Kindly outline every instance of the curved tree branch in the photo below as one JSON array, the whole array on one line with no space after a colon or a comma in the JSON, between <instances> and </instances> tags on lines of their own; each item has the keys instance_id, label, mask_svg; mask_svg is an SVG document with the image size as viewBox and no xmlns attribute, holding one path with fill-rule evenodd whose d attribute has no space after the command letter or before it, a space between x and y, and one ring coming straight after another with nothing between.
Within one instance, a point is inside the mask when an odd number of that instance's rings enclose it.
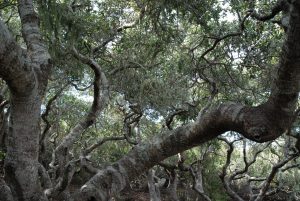
<instances>
[{"instance_id":1,"label":"curved tree branch","mask_svg":"<svg viewBox=\"0 0 300 201\"><path fill-rule=\"evenodd\" d=\"M234 150L234 145L233 145L235 142L240 140L240 139L230 142L225 138L217 138L220 140L225 142L229 147L227 150L226 161L224 165L223 166L221 174L219 175L221 180L228 195L232 198L238 201L244 201L230 186L230 181L228 177L226 177L227 173L227 168L228 170L231 161L231 157Z\"/></svg>"},{"instance_id":2,"label":"curved tree branch","mask_svg":"<svg viewBox=\"0 0 300 201\"><path fill-rule=\"evenodd\" d=\"M181 109L175 109L175 111L170 113L166 118L165 123L168 129L171 130L173 129L171 125L175 117L175 116L184 114L188 112L188 110L183 109L179 108Z\"/></svg>"},{"instance_id":3,"label":"curved tree branch","mask_svg":"<svg viewBox=\"0 0 300 201\"><path fill-rule=\"evenodd\" d=\"M263 152L271 143L272 142L268 142L267 144L257 151L255 153L251 161L249 161L247 160L246 149L245 145L246 145L244 140L243 144L244 143L243 153L244 163L245 165L243 169L239 170L237 170L231 174L229 178L229 182L230 182L235 179L238 175L241 175L247 172L248 172L249 167L255 163L257 158L259 154Z\"/></svg>"},{"instance_id":4,"label":"curved tree branch","mask_svg":"<svg viewBox=\"0 0 300 201\"><path fill-rule=\"evenodd\" d=\"M197 163L197 168L195 171L194 169L191 165L190 170L190 172L192 176L194 181L193 182L193 188L199 195L203 197L203 199L207 201L211 201L210 197L204 192L203 183L203 168L201 162L201 160L198 160ZM203 158L204 156L206 154L203 154Z\"/></svg>"},{"instance_id":5,"label":"curved tree branch","mask_svg":"<svg viewBox=\"0 0 300 201\"><path fill-rule=\"evenodd\" d=\"M80 162L79 158L78 160L74 160L69 162L63 169L63 172L58 179L56 185L52 188L48 188L45 190L45 194L46 194L48 198L53 198L57 197L60 193L64 192L65 190L69 185L76 171L76 164Z\"/></svg>"},{"instance_id":6,"label":"curved tree branch","mask_svg":"<svg viewBox=\"0 0 300 201\"><path fill-rule=\"evenodd\" d=\"M251 15L251 17L257 20L262 21L267 21L272 19L280 12L284 10L289 6L287 1L283 0L278 0L271 10L271 12L270 13L265 15L261 15L258 13L254 11L251 11L250 9Z\"/></svg>"},{"instance_id":7,"label":"curved tree branch","mask_svg":"<svg viewBox=\"0 0 300 201\"><path fill-rule=\"evenodd\" d=\"M88 65L94 72L95 77L94 78L94 99L91 107L88 113L85 118L78 122L70 132L63 138L61 142L54 151L52 160L49 166L55 169L59 167L59 176L58 183L54 189L50 189L47 195L50 197L57 195L57 190L61 191L68 186L69 182L65 183L65 178L69 178L71 176L65 176L70 174L66 172L66 168L70 168L74 166L68 165L68 156L69 152L68 151L83 132L89 127L94 124L97 118L100 113L104 108L108 101L109 91L109 87L107 79L104 73L98 63L91 59L81 54L73 47L73 52L75 57L83 63ZM71 179L67 179L68 181Z\"/></svg>"},{"instance_id":8,"label":"curved tree branch","mask_svg":"<svg viewBox=\"0 0 300 201\"><path fill-rule=\"evenodd\" d=\"M47 133L51 127L51 125L48 119L49 112L51 111L52 105L56 99L60 96L63 91L69 84L70 83L67 83L56 92L54 96L50 98L46 106L46 108L44 112L42 113L41 117L45 124L46 124L44 130L42 132L40 139L41 150L43 150L44 146L43 144Z\"/></svg>"},{"instance_id":9,"label":"curved tree branch","mask_svg":"<svg viewBox=\"0 0 300 201\"><path fill-rule=\"evenodd\" d=\"M250 13L249 13L245 15L240 24L240 30L237 31L232 33L229 33L221 37L219 37L215 38L215 40L212 46L209 48L203 53L202 54L199 58L201 59L205 59L205 56L216 48L219 43L224 40L231 37L234 37L242 35L243 32L245 28L245 24L244 26L246 20L250 15Z\"/></svg>"},{"instance_id":10,"label":"curved tree branch","mask_svg":"<svg viewBox=\"0 0 300 201\"><path fill-rule=\"evenodd\" d=\"M95 123L96 119L101 111L103 110L108 100L109 92L109 87L107 79L104 73L99 65L93 60L81 55L74 47L73 50L75 57L83 63L89 65L92 69L93 70L95 75L94 82L94 99L90 110L84 119L78 122L77 124L70 132L62 141L57 147L55 152L60 152L67 148L70 148L82 133L82 132L94 123Z\"/></svg>"},{"instance_id":11,"label":"curved tree branch","mask_svg":"<svg viewBox=\"0 0 300 201\"><path fill-rule=\"evenodd\" d=\"M48 173L42 164L39 164L38 166L38 170L43 189L53 188L52 187L52 183L50 177Z\"/></svg>"},{"instance_id":12,"label":"curved tree branch","mask_svg":"<svg viewBox=\"0 0 300 201\"><path fill-rule=\"evenodd\" d=\"M116 38L117 34L121 33L122 32L127 29L129 29L135 27L144 16L145 15L146 7L140 1L136 1L136 3L141 10L140 9L139 17L132 22L133 23L125 24L119 27L112 31L111 35L103 40L101 44L98 46L93 48L92 51L92 55L93 55L98 52L98 51L102 49Z\"/></svg>"},{"instance_id":13,"label":"curved tree branch","mask_svg":"<svg viewBox=\"0 0 300 201\"><path fill-rule=\"evenodd\" d=\"M288 29L287 38L284 44L277 76L272 89L270 97L268 101L256 107L249 107L239 104L232 103L222 104L215 108L213 108L202 115L194 122L171 131L166 132L163 136L148 143L140 144L133 148L128 154L112 165L94 175L81 189L82 200L96 200L103 201L108 199L111 194L115 194L122 190L126 185L126 181L135 178L143 172L164 159L168 157L208 141L227 131L235 131L240 133L247 138L259 142L263 142L275 139L288 129L292 122L300 87L300 5L299 1L294 1L290 15L290 26Z\"/></svg>"}]
</instances>

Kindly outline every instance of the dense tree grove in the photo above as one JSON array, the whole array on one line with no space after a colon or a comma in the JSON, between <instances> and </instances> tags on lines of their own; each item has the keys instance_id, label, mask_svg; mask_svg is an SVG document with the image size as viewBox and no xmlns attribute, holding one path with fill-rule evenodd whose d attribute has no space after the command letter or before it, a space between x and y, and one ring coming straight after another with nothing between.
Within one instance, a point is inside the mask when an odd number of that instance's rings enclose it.
<instances>
[{"instance_id":1,"label":"dense tree grove","mask_svg":"<svg viewBox=\"0 0 300 201\"><path fill-rule=\"evenodd\" d=\"M300 88L300 0L201 0L0 0L0 201L83 201L132 200L186 200L225 201L300 200L299 122L298 95Z\"/></svg>"}]
</instances>

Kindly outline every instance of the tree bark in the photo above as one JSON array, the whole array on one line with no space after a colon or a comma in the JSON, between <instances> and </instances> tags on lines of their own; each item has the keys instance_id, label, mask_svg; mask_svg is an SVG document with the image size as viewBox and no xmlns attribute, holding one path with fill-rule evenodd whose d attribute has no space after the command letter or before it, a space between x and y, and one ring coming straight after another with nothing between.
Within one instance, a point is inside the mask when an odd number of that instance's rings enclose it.
<instances>
[{"instance_id":1,"label":"tree bark","mask_svg":"<svg viewBox=\"0 0 300 201\"><path fill-rule=\"evenodd\" d=\"M0 76L5 80L9 87L11 92L17 94L21 96L25 94L22 93L27 93L32 90L35 86L36 81L35 76L30 66L25 63L26 57L23 51L19 45L15 42L4 23L0 19Z\"/></svg>"},{"instance_id":2,"label":"tree bark","mask_svg":"<svg viewBox=\"0 0 300 201\"><path fill-rule=\"evenodd\" d=\"M5 180L12 194L13 200L32 201L46 201L47 199L42 190L39 178L39 165L38 161L39 149L41 102L44 95L51 66L50 56L41 39L38 23L38 17L33 8L33 2L30 0L18 0L18 7L19 13L21 20L23 37L26 43L27 49L22 49L15 41L2 21L0 21L0 77L5 80L10 90L10 116L8 128L9 128L7 139L7 150L5 160Z\"/></svg>"},{"instance_id":3,"label":"tree bark","mask_svg":"<svg viewBox=\"0 0 300 201\"><path fill-rule=\"evenodd\" d=\"M155 171L151 169L148 172L147 177L148 183L148 187L149 191L150 201L161 201L160 190L158 186L156 184L154 179L155 173Z\"/></svg>"},{"instance_id":4,"label":"tree bark","mask_svg":"<svg viewBox=\"0 0 300 201\"><path fill-rule=\"evenodd\" d=\"M0 178L0 201L13 201L13 199L12 194L10 189L2 178Z\"/></svg>"},{"instance_id":5,"label":"tree bark","mask_svg":"<svg viewBox=\"0 0 300 201\"><path fill-rule=\"evenodd\" d=\"M5 161L5 179L12 191L13 197L19 200L29 200L33 201L46 200L41 188L38 173L39 136L40 134L40 117L41 97L37 96L33 93L27 97L20 97L12 96L11 101L11 114L7 144L7 151Z\"/></svg>"},{"instance_id":6,"label":"tree bark","mask_svg":"<svg viewBox=\"0 0 300 201\"><path fill-rule=\"evenodd\" d=\"M170 184L167 190L168 195L169 195L171 200L174 201L179 201L179 199L177 195L177 188L178 182L178 178L177 174L175 170L171 170L170 177L169 176L170 182Z\"/></svg>"}]
</instances>

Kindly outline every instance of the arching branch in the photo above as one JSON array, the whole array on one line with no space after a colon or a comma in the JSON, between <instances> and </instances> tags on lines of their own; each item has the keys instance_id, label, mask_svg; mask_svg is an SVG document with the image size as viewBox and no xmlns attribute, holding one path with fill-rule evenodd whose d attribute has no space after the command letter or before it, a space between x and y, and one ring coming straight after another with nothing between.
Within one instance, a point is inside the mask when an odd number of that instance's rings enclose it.
<instances>
[{"instance_id":1,"label":"arching branch","mask_svg":"<svg viewBox=\"0 0 300 201\"><path fill-rule=\"evenodd\" d=\"M215 40L212 46L209 48L203 53L201 55L199 58L201 59L205 59L205 56L216 48L219 43L224 40L231 37L241 36L245 28L245 23L246 19L250 16L250 13L249 13L245 15L241 22L239 26L239 30L238 30L235 32L230 33L226 34L223 36L215 38Z\"/></svg>"},{"instance_id":2,"label":"arching branch","mask_svg":"<svg viewBox=\"0 0 300 201\"><path fill-rule=\"evenodd\" d=\"M57 153L62 151L63 149L70 148L73 144L78 138L85 129L86 129L94 123L95 123L96 119L100 113L104 108L108 100L109 92L109 87L107 79L104 73L101 68L97 63L97 62L84 56L78 52L75 48L73 48L73 52L76 58L82 62L83 63L88 65L94 72L95 77L94 78L94 99L91 107L89 112L88 113L85 118L78 122L77 124L70 132L62 141L57 147L55 152Z\"/></svg>"},{"instance_id":3,"label":"arching branch","mask_svg":"<svg viewBox=\"0 0 300 201\"><path fill-rule=\"evenodd\" d=\"M211 109L202 115L195 121L189 124L168 132L164 133L162 137L155 139L151 142L138 145L120 160L95 175L81 188L82 200L96 200L103 201L108 199L111 194L116 194L126 186L126 180L135 178L143 172L164 159L175 154L183 151L210 140L227 131L235 131L242 134L246 138L259 142L263 142L275 139L288 129L292 122L300 87L300 7L298 1L295 1L290 14L290 25L284 45L277 75L268 101L256 107L249 107L239 104L232 103L222 104L217 107Z\"/></svg>"},{"instance_id":4,"label":"arching branch","mask_svg":"<svg viewBox=\"0 0 300 201\"><path fill-rule=\"evenodd\" d=\"M68 186L70 179L73 175L74 168L68 160L68 150L72 147L74 143L85 130L96 122L96 120L100 113L104 108L108 101L109 91L109 87L107 79L105 75L100 66L97 62L81 54L73 46L73 52L75 57L83 63L89 66L94 72L94 80L93 84L94 88L94 97L92 105L90 110L84 118L76 124L72 130L63 138L61 142L54 151L52 160L49 166L54 169L55 172L58 167L59 176L58 183L53 189L49 189L48 196L51 197L57 195L57 191L61 192ZM64 181L67 179L67 183Z\"/></svg>"},{"instance_id":5,"label":"arching branch","mask_svg":"<svg viewBox=\"0 0 300 201\"><path fill-rule=\"evenodd\" d=\"M255 11L250 10L251 14L251 17L257 20L262 21L267 21L272 19L279 13L284 10L289 6L287 1L283 0L278 0L274 6L272 7L271 12L265 15L262 15L258 13Z\"/></svg>"}]
</instances>

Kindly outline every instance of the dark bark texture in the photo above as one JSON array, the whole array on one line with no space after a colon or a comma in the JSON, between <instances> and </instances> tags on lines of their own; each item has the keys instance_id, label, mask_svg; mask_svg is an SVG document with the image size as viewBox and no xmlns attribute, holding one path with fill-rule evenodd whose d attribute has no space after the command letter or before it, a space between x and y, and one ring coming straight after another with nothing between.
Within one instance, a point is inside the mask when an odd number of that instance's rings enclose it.
<instances>
[{"instance_id":1,"label":"dark bark texture","mask_svg":"<svg viewBox=\"0 0 300 201\"><path fill-rule=\"evenodd\" d=\"M23 37L26 41L27 49L23 50L15 41L4 24L0 20L0 75L6 82L10 90L10 116L8 128L7 145L7 149L5 161L5 180L14 200L28 200L36 201L47 200L41 187L38 172L38 165L39 146L38 144L40 132L40 124L41 104L47 83L48 76L51 66L50 57L47 50L41 40L38 24L38 20L37 15L34 11L32 1L28 0L20 0L18 3L18 9L22 24L22 29Z\"/></svg>"}]
</instances>

